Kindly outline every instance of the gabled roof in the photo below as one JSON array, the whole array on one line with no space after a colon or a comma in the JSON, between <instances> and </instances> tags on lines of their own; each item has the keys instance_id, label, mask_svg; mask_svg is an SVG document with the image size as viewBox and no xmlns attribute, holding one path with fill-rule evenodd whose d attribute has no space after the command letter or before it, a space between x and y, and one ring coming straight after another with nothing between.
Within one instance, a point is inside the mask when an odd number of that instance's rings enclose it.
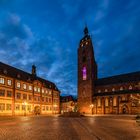
<instances>
[{"instance_id":1,"label":"gabled roof","mask_svg":"<svg viewBox=\"0 0 140 140\"><path fill-rule=\"evenodd\" d=\"M45 87L59 91L55 84L49 81L39 77L31 74L24 71L11 66L3 63L1 61L0 63L0 75L4 75L9 77L17 79L17 80L21 80L26 82L30 82L30 83L34 81L34 80L38 80L39 81L43 84L44 84Z\"/></svg>"},{"instance_id":2,"label":"gabled roof","mask_svg":"<svg viewBox=\"0 0 140 140\"><path fill-rule=\"evenodd\" d=\"M63 102L75 101L72 95L67 95L69 96L62 96L60 97L60 101Z\"/></svg>"},{"instance_id":3,"label":"gabled roof","mask_svg":"<svg viewBox=\"0 0 140 140\"><path fill-rule=\"evenodd\" d=\"M140 71L131 73L125 74L123 74L115 76L105 78L97 79L95 82L95 86L109 85L114 84L118 84L132 82L136 82L140 81Z\"/></svg>"}]
</instances>

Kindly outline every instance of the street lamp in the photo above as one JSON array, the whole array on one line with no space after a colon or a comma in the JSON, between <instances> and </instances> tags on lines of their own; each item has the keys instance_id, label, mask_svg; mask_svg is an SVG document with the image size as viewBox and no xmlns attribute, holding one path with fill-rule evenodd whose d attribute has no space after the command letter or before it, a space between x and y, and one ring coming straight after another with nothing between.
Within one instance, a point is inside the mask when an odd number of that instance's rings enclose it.
<instances>
[{"instance_id":1,"label":"street lamp","mask_svg":"<svg viewBox=\"0 0 140 140\"><path fill-rule=\"evenodd\" d=\"M92 104L90 105L91 111L92 116L93 114L93 109L94 105Z\"/></svg>"}]
</instances>

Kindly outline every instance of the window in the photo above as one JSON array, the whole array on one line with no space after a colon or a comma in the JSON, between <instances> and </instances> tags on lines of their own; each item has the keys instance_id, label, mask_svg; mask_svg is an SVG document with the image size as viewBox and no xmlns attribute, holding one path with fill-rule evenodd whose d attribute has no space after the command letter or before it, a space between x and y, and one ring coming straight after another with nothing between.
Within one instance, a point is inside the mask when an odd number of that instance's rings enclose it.
<instances>
[{"instance_id":1,"label":"window","mask_svg":"<svg viewBox=\"0 0 140 140\"><path fill-rule=\"evenodd\" d=\"M123 89L123 87L120 87L120 91L124 90Z\"/></svg>"},{"instance_id":2,"label":"window","mask_svg":"<svg viewBox=\"0 0 140 140\"><path fill-rule=\"evenodd\" d=\"M10 87L12 84L12 80L8 79L7 83Z\"/></svg>"},{"instance_id":3,"label":"window","mask_svg":"<svg viewBox=\"0 0 140 140\"><path fill-rule=\"evenodd\" d=\"M32 90L32 86L30 84L29 86L29 90Z\"/></svg>"},{"instance_id":4,"label":"window","mask_svg":"<svg viewBox=\"0 0 140 140\"><path fill-rule=\"evenodd\" d=\"M29 95L29 100L32 100L32 95Z\"/></svg>"},{"instance_id":5,"label":"window","mask_svg":"<svg viewBox=\"0 0 140 140\"><path fill-rule=\"evenodd\" d=\"M44 93L44 89L42 89L42 93Z\"/></svg>"},{"instance_id":6,"label":"window","mask_svg":"<svg viewBox=\"0 0 140 140\"><path fill-rule=\"evenodd\" d=\"M46 102L49 102L48 98L46 96Z\"/></svg>"},{"instance_id":7,"label":"window","mask_svg":"<svg viewBox=\"0 0 140 140\"><path fill-rule=\"evenodd\" d=\"M50 96L52 92L50 90L49 92Z\"/></svg>"},{"instance_id":8,"label":"window","mask_svg":"<svg viewBox=\"0 0 140 140\"><path fill-rule=\"evenodd\" d=\"M0 96L4 97L5 95L5 90L0 90Z\"/></svg>"},{"instance_id":9,"label":"window","mask_svg":"<svg viewBox=\"0 0 140 140\"><path fill-rule=\"evenodd\" d=\"M115 96L113 99L113 106L117 106L117 98Z\"/></svg>"},{"instance_id":10,"label":"window","mask_svg":"<svg viewBox=\"0 0 140 140\"><path fill-rule=\"evenodd\" d=\"M101 93L101 90L98 90L98 93Z\"/></svg>"},{"instance_id":11,"label":"window","mask_svg":"<svg viewBox=\"0 0 140 140\"><path fill-rule=\"evenodd\" d=\"M38 88L38 92L40 92L40 88Z\"/></svg>"},{"instance_id":12,"label":"window","mask_svg":"<svg viewBox=\"0 0 140 140\"><path fill-rule=\"evenodd\" d=\"M45 111L45 106L42 106L42 110Z\"/></svg>"},{"instance_id":13,"label":"window","mask_svg":"<svg viewBox=\"0 0 140 140\"><path fill-rule=\"evenodd\" d=\"M5 104L4 103L0 103L0 111L4 111L5 109Z\"/></svg>"},{"instance_id":14,"label":"window","mask_svg":"<svg viewBox=\"0 0 140 140\"><path fill-rule=\"evenodd\" d=\"M20 82L17 82L17 88L20 88Z\"/></svg>"},{"instance_id":15,"label":"window","mask_svg":"<svg viewBox=\"0 0 140 140\"><path fill-rule=\"evenodd\" d=\"M43 103L45 101L43 96L42 99Z\"/></svg>"},{"instance_id":16,"label":"window","mask_svg":"<svg viewBox=\"0 0 140 140\"><path fill-rule=\"evenodd\" d=\"M22 110L26 110L26 106L24 105L22 105Z\"/></svg>"},{"instance_id":17,"label":"window","mask_svg":"<svg viewBox=\"0 0 140 140\"><path fill-rule=\"evenodd\" d=\"M23 94L23 99L26 100L27 100L27 94Z\"/></svg>"},{"instance_id":18,"label":"window","mask_svg":"<svg viewBox=\"0 0 140 140\"><path fill-rule=\"evenodd\" d=\"M17 93L16 96L17 99L21 99L21 93Z\"/></svg>"},{"instance_id":19,"label":"window","mask_svg":"<svg viewBox=\"0 0 140 140\"><path fill-rule=\"evenodd\" d=\"M35 93L37 90L37 88L35 86L34 89Z\"/></svg>"},{"instance_id":20,"label":"window","mask_svg":"<svg viewBox=\"0 0 140 140\"><path fill-rule=\"evenodd\" d=\"M108 98L105 98L105 106L108 107L109 106L109 102Z\"/></svg>"},{"instance_id":21,"label":"window","mask_svg":"<svg viewBox=\"0 0 140 140\"><path fill-rule=\"evenodd\" d=\"M0 78L0 83L3 84L5 83L5 79L1 77Z\"/></svg>"},{"instance_id":22,"label":"window","mask_svg":"<svg viewBox=\"0 0 140 140\"><path fill-rule=\"evenodd\" d=\"M98 107L101 107L101 100L102 99L98 98Z\"/></svg>"},{"instance_id":23,"label":"window","mask_svg":"<svg viewBox=\"0 0 140 140\"><path fill-rule=\"evenodd\" d=\"M20 110L20 105L18 104L15 105L15 110Z\"/></svg>"},{"instance_id":24,"label":"window","mask_svg":"<svg viewBox=\"0 0 140 140\"><path fill-rule=\"evenodd\" d=\"M28 105L27 108L28 111L31 111L31 105Z\"/></svg>"},{"instance_id":25,"label":"window","mask_svg":"<svg viewBox=\"0 0 140 140\"><path fill-rule=\"evenodd\" d=\"M108 92L107 88L106 90L105 88L105 92Z\"/></svg>"},{"instance_id":26,"label":"window","mask_svg":"<svg viewBox=\"0 0 140 140\"><path fill-rule=\"evenodd\" d=\"M52 110L52 107L50 107L50 110Z\"/></svg>"},{"instance_id":27,"label":"window","mask_svg":"<svg viewBox=\"0 0 140 140\"><path fill-rule=\"evenodd\" d=\"M12 97L12 91L7 91L7 97Z\"/></svg>"},{"instance_id":28,"label":"window","mask_svg":"<svg viewBox=\"0 0 140 140\"><path fill-rule=\"evenodd\" d=\"M26 88L26 84L23 84L23 89L26 90L27 86Z\"/></svg>"},{"instance_id":29,"label":"window","mask_svg":"<svg viewBox=\"0 0 140 140\"><path fill-rule=\"evenodd\" d=\"M6 104L6 110L11 110L11 104Z\"/></svg>"},{"instance_id":30,"label":"window","mask_svg":"<svg viewBox=\"0 0 140 140\"><path fill-rule=\"evenodd\" d=\"M38 101L40 101L40 97L38 97Z\"/></svg>"},{"instance_id":31,"label":"window","mask_svg":"<svg viewBox=\"0 0 140 140\"><path fill-rule=\"evenodd\" d=\"M132 90L132 86L130 84L129 89L130 90Z\"/></svg>"},{"instance_id":32,"label":"window","mask_svg":"<svg viewBox=\"0 0 140 140\"><path fill-rule=\"evenodd\" d=\"M112 90L114 93L115 89L115 88L113 88Z\"/></svg>"},{"instance_id":33,"label":"window","mask_svg":"<svg viewBox=\"0 0 140 140\"><path fill-rule=\"evenodd\" d=\"M46 90L46 95L48 92L48 90Z\"/></svg>"},{"instance_id":34,"label":"window","mask_svg":"<svg viewBox=\"0 0 140 140\"><path fill-rule=\"evenodd\" d=\"M52 101L52 99L50 97L49 100L50 104Z\"/></svg>"},{"instance_id":35,"label":"window","mask_svg":"<svg viewBox=\"0 0 140 140\"><path fill-rule=\"evenodd\" d=\"M83 67L82 71L83 79L84 80L88 79L87 78L87 72L86 67Z\"/></svg>"},{"instance_id":36,"label":"window","mask_svg":"<svg viewBox=\"0 0 140 140\"><path fill-rule=\"evenodd\" d=\"M47 105L46 108L47 112L49 109L49 107Z\"/></svg>"}]
</instances>

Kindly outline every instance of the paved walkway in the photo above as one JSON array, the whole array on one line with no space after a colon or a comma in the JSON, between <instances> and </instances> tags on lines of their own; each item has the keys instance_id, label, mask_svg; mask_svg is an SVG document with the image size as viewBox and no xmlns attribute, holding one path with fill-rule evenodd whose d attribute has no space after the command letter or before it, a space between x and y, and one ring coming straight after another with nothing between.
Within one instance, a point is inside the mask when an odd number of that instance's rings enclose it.
<instances>
[{"instance_id":1,"label":"paved walkway","mask_svg":"<svg viewBox=\"0 0 140 140\"><path fill-rule=\"evenodd\" d=\"M0 140L140 140L140 127L136 122L134 119L129 119L128 116L123 117L119 116L117 119L117 117L109 116L105 117L101 116L83 117L74 118L64 117L52 117L40 116L37 116L33 117L13 117L2 120L3 117L0 117Z\"/></svg>"}]
</instances>

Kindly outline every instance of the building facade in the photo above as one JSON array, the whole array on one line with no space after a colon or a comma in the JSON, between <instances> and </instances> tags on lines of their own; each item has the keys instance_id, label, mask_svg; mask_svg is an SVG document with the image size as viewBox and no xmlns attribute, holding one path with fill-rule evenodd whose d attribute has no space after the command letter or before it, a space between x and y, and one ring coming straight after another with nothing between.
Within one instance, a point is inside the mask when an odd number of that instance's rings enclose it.
<instances>
[{"instance_id":1,"label":"building facade","mask_svg":"<svg viewBox=\"0 0 140 140\"><path fill-rule=\"evenodd\" d=\"M92 41L90 36L88 33L88 29L89 28L85 27L84 32L84 36L80 41L80 43L78 49L78 106L80 113L105 114L135 114L140 113L140 71L132 73L125 74L99 79L97 76L97 66L94 55L94 51Z\"/></svg>"},{"instance_id":2,"label":"building facade","mask_svg":"<svg viewBox=\"0 0 140 140\"><path fill-rule=\"evenodd\" d=\"M31 74L13 67L8 65L1 62L0 63L0 115L5 115L3 116L10 115L23 115L44 114L50 114L59 113L60 111L60 92L54 83L39 77L36 74L36 68L33 64L32 68L32 72Z\"/></svg>"},{"instance_id":3,"label":"building facade","mask_svg":"<svg viewBox=\"0 0 140 140\"><path fill-rule=\"evenodd\" d=\"M61 113L63 114L65 112L76 112L77 110L76 111L77 104L77 100L73 98L74 97L70 95L68 96L61 96L60 99L60 103Z\"/></svg>"}]
</instances>

